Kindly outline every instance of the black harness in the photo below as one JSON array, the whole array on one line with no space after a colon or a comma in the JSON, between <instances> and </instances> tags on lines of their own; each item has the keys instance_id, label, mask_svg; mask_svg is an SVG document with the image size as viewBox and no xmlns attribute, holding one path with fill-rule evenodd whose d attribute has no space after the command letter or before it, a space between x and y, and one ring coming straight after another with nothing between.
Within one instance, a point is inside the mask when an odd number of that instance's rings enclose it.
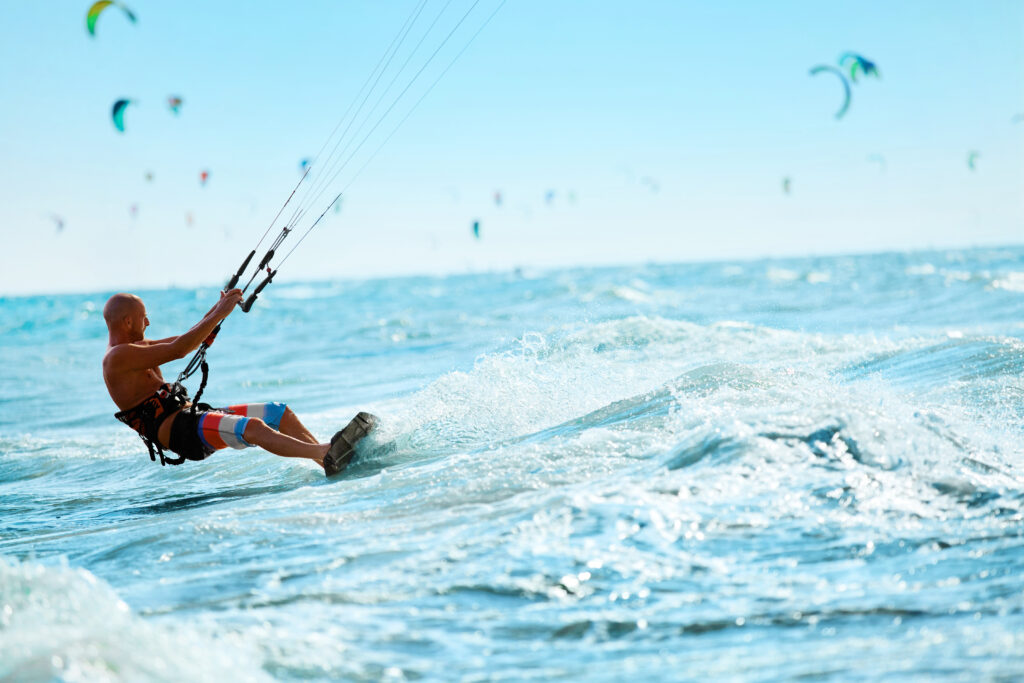
<instances>
[{"instance_id":1,"label":"black harness","mask_svg":"<svg viewBox=\"0 0 1024 683\"><path fill-rule=\"evenodd\" d=\"M161 465L178 465L186 461L185 457L173 457L166 454L160 443L158 434L161 426L168 417L183 407L189 400L187 389L179 382L164 384L152 395L134 407L115 413L115 418L127 425L138 433L147 447L153 462L159 454Z\"/></svg>"}]
</instances>

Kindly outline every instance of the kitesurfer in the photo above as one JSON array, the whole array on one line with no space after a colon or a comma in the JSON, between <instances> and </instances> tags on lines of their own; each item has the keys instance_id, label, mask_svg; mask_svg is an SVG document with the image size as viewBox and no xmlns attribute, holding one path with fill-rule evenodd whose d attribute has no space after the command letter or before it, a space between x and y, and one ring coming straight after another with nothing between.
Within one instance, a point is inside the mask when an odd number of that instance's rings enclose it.
<instances>
[{"instance_id":1,"label":"kitesurfer","mask_svg":"<svg viewBox=\"0 0 1024 683\"><path fill-rule=\"evenodd\" d=\"M246 404L215 409L201 402L193 408L183 384L165 382L160 369L161 365L183 357L197 348L234 309L243 296L239 288L221 292L220 299L197 324L183 334L158 340L145 339L144 332L149 323L144 302L137 296L125 293L114 294L106 303L103 312L109 334L109 344L102 363L103 375L109 394L120 411L115 416L138 432L149 449L152 460L159 453L161 463L180 464L187 460L202 460L218 449L258 446L279 456L307 458L322 466L329 477L342 471L351 459L355 443L373 429L377 420L372 414L360 413L328 443L320 443L287 406L281 403ZM177 454L177 458L167 455L164 448Z\"/></svg>"}]
</instances>

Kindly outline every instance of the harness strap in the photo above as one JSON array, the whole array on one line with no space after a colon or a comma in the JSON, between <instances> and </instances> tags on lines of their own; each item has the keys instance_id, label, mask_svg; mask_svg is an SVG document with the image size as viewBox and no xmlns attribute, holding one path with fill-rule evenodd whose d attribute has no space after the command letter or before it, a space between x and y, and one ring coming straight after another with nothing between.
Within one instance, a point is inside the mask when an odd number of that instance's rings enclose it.
<instances>
[{"instance_id":1,"label":"harness strap","mask_svg":"<svg viewBox=\"0 0 1024 683\"><path fill-rule=\"evenodd\" d=\"M173 457L167 454L159 442L155 442L144 435L139 434L147 447L151 460L155 462L156 458L155 456L159 454L161 466L166 466L167 464L176 465L180 465L185 461L185 457Z\"/></svg>"},{"instance_id":2,"label":"harness strap","mask_svg":"<svg viewBox=\"0 0 1024 683\"><path fill-rule=\"evenodd\" d=\"M199 401L207 384L208 379L209 367L204 355L200 367L202 375L199 387L196 393L191 406L190 411L195 415Z\"/></svg>"}]
</instances>

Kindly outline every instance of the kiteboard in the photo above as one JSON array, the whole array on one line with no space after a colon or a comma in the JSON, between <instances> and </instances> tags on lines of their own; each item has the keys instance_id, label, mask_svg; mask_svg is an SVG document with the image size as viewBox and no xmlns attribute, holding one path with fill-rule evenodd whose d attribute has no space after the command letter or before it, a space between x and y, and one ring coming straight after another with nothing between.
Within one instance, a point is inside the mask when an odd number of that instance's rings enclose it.
<instances>
[{"instance_id":1,"label":"kiteboard","mask_svg":"<svg viewBox=\"0 0 1024 683\"><path fill-rule=\"evenodd\" d=\"M346 426L332 437L330 449L324 459L325 474L329 477L334 476L342 472L348 465L355 453L355 447L359 442L375 429L379 421L378 417L366 412L359 412Z\"/></svg>"}]
</instances>

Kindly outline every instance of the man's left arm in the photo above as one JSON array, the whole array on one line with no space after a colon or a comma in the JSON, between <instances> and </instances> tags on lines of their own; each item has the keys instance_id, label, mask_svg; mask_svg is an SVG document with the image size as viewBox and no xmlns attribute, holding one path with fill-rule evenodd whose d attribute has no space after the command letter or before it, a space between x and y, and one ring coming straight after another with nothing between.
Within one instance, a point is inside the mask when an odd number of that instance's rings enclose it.
<instances>
[{"instance_id":1,"label":"man's left arm","mask_svg":"<svg viewBox=\"0 0 1024 683\"><path fill-rule=\"evenodd\" d=\"M138 343L147 345L154 344L169 343L173 342L181 335L177 335L165 338L156 340L144 340ZM216 306L216 302L207 313L206 315L210 314Z\"/></svg>"},{"instance_id":2,"label":"man's left arm","mask_svg":"<svg viewBox=\"0 0 1024 683\"><path fill-rule=\"evenodd\" d=\"M139 344L149 345L156 344L166 343L170 343L176 340L179 336L174 336L156 340L142 340Z\"/></svg>"}]
</instances>

